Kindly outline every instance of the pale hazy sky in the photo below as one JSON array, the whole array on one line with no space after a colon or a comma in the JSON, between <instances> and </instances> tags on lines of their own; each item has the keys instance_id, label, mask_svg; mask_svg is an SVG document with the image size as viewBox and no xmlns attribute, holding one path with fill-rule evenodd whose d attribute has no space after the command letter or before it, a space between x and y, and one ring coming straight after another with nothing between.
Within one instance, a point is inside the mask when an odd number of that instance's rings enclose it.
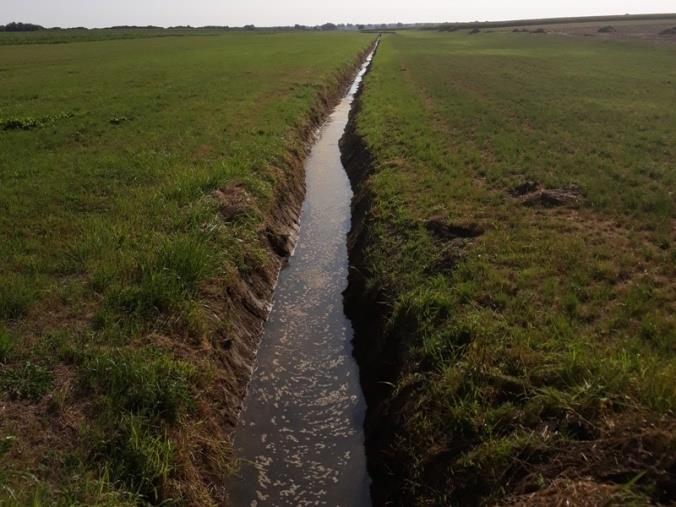
<instances>
[{"instance_id":1,"label":"pale hazy sky","mask_svg":"<svg viewBox=\"0 0 676 507\"><path fill-rule=\"evenodd\" d=\"M107 26L123 24L171 26L169 25L222 25L239 26L250 23L261 26L300 24L316 25L326 22L345 23L426 22L488 20L566 16L638 13L660 13L676 11L676 0L407 0L201 0L0 0L0 24L15 21L31 22L49 26Z\"/></svg>"}]
</instances>

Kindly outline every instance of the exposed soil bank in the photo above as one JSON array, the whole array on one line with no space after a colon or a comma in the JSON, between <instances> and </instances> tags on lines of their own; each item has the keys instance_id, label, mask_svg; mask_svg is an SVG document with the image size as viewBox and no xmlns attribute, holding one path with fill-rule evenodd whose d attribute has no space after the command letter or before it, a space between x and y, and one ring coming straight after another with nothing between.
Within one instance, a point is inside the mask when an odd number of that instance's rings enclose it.
<instances>
[{"instance_id":1,"label":"exposed soil bank","mask_svg":"<svg viewBox=\"0 0 676 507\"><path fill-rule=\"evenodd\" d=\"M367 403L365 433L368 470L372 481L371 494L373 505L403 505L404 498L397 498L398 482L404 475L396 468L402 464L388 458L384 453L396 436L398 426L394 417L395 412L384 403L391 391L391 382L397 379L402 359L396 337L386 332L387 307L383 304L386 299L378 289L370 288L367 283L368 277L362 257L370 242L368 227L373 196L370 190L368 179L373 169L373 159L366 146L356 129L356 120L361 106L360 99L363 85L356 98L345 133L340 143L342 160L351 182L354 194L352 205L352 226L348 236L348 246L350 269L347 288L344 293L345 312L350 319L354 329L354 353L359 365L361 382Z\"/></svg>"},{"instance_id":2,"label":"exposed soil bank","mask_svg":"<svg viewBox=\"0 0 676 507\"><path fill-rule=\"evenodd\" d=\"M301 128L301 136L305 141L303 150L289 151L284 160L276 162L280 176L268 220L261 226L260 237L268 251L265 262L254 270L234 272L225 293L221 287L209 287L208 306L213 315L227 315L233 325L227 329L227 337L221 349L200 352L215 356L220 366L213 373L213 382L204 387L197 404L199 427L191 431L189 427L182 439L190 440L189 455L181 456L180 474L174 486L190 503L209 504L227 504L227 493L223 485L223 471L232 460L232 432L236 426L251 376L263 329L269 313L274 290L279 274L293 250L298 233L298 223L305 192L304 161L314 140L315 132L345 93L360 66L373 47L369 46L358 56L353 65L345 69L338 75L334 85L323 91L317 106ZM213 198L221 200L223 216L236 212L241 200L238 188L225 188L214 193ZM224 457L223 445L228 449Z\"/></svg>"}]
</instances>

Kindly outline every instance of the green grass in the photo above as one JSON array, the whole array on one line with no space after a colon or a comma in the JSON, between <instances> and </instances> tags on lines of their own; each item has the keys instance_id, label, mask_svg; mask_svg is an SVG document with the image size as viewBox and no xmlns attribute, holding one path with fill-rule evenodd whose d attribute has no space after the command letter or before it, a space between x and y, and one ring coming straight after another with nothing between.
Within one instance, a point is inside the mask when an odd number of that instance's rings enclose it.
<instances>
[{"instance_id":1,"label":"green grass","mask_svg":"<svg viewBox=\"0 0 676 507\"><path fill-rule=\"evenodd\" d=\"M215 36L224 34L222 30L196 29L165 29L161 28L139 29L132 28L112 29L74 29L51 29L32 32L0 32L0 45L51 44L59 44L79 42L149 38L165 37L198 36Z\"/></svg>"},{"instance_id":2,"label":"green grass","mask_svg":"<svg viewBox=\"0 0 676 507\"><path fill-rule=\"evenodd\" d=\"M235 316L210 305L209 297L225 297L236 273L246 275L266 263L268 249L259 231L268 218L281 183L292 170L287 153L303 151L303 131L324 107L322 101L371 40L364 34L226 34L210 37L160 37L59 44L2 45L8 34L0 36L0 215L0 396L6 409L0 422L0 438L10 442L0 465L0 503L60 505L175 501L209 504L209 477L224 474L228 458L222 421L223 401L207 398L222 389L212 383L223 381L221 353ZM247 212L225 221L213 192L234 185L245 190L251 201ZM41 31L34 39L23 42L48 42Z\"/></svg>"},{"instance_id":3,"label":"green grass","mask_svg":"<svg viewBox=\"0 0 676 507\"><path fill-rule=\"evenodd\" d=\"M44 396L51 387L52 380L50 372L44 367L27 361L23 363L12 368L8 368L0 374L0 387L7 398L23 400L21 399L38 400Z\"/></svg>"},{"instance_id":4,"label":"green grass","mask_svg":"<svg viewBox=\"0 0 676 507\"><path fill-rule=\"evenodd\" d=\"M385 37L366 82L357 128L375 159L375 173L365 182L370 202L366 222L368 241L361 270L366 276L366 290L386 298L385 348L401 342L395 388L383 403L397 408L396 437L387 450L389 465L398 470L397 499L415 504L497 500L541 474L541 488L549 484L563 471L552 465L557 457L567 462L566 472L592 475L600 483L611 481L612 455L624 464L628 458L610 451L611 442L663 431L671 435L667 448L673 449L676 322L676 241L674 225L676 217L676 114L675 110L676 56L674 47L500 33L473 35L412 32ZM561 207L526 206L509 190L530 179L549 189L573 189L576 199ZM479 224L486 232L474 239L441 240L429 233L425 223L434 216L450 224ZM665 493L658 475L646 473L630 487L655 500ZM666 450L648 446L653 456L627 468L636 475L664 458ZM579 455L587 453L608 461L587 466Z\"/></svg>"}]
</instances>

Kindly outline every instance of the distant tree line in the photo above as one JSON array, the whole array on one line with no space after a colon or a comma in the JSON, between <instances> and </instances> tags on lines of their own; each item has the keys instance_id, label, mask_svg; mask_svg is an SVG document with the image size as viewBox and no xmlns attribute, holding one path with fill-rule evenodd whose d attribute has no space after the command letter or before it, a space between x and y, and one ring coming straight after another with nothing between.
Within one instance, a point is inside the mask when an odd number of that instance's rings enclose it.
<instances>
[{"instance_id":1,"label":"distant tree line","mask_svg":"<svg viewBox=\"0 0 676 507\"><path fill-rule=\"evenodd\" d=\"M276 31L287 31L291 30L306 31L355 31L364 30L368 31L377 30L411 28L415 27L422 28L438 28L438 24L423 23L415 24L392 23L374 24L337 24L328 22L321 25L310 26L298 24L291 26L280 26L260 27L250 24L239 27L212 25L197 27L186 25L172 26L167 28L153 25L117 25L104 28L95 28L91 30L114 30L118 31L127 30L180 30L223 31L253 31L257 30ZM84 27L76 27L66 28L56 27L46 28L37 24L13 22L6 25L0 25L0 32L26 32L44 30L48 31L89 30L91 29Z\"/></svg>"},{"instance_id":2,"label":"distant tree line","mask_svg":"<svg viewBox=\"0 0 676 507\"><path fill-rule=\"evenodd\" d=\"M16 22L12 22L6 25L0 25L0 31L5 32L31 32L35 31L44 30L44 27L39 25L35 24Z\"/></svg>"},{"instance_id":3,"label":"distant tree line","mask_svg":"<svg viewBox=\"0 0 676 507\"><path fill-rule=\"evenodd\" d=\"M112 26L107 29L116 30L132 30L153 29L164 29L164 27L162 27L151 25L140 26L134 25L119 25L115 26Z\"/></svg>"}]
</instances>

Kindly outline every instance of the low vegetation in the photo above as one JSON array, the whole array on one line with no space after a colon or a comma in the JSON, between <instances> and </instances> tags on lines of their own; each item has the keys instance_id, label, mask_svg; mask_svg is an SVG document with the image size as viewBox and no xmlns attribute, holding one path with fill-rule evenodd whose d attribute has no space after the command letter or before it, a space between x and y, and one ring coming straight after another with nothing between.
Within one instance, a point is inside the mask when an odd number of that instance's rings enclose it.
<instances>
[{"instance_id":1,"label":"low vegetation","mask_svg":"<svg viewBox=\"0 0 676 507\"><path fill-rule=\"evenodd\" d=\"M232 464L228 436L237 409L228 355L243 326L229 300L243 278L257 272L270 256L263 232L284 183L299 168L290 163L302 155L307 134L373 37L360 34L222 34L211 37L164 37L41 46L27 45L0 46L0 385L0 505L132 505L151 502L202 505L222 502L224 478ZM41 41L50 31L19 35Z\"/></svg>"},{"instance_id":2,"label":"low vegetation","mask_svg":"<svg viewBox=\"0 0 676 507\"><path fill-rule=\"evenodd\" d=\"M627 22L658 21L662 21L672 19L676 19L676 14L646 14L598 16L565 17L555 18L529 19L523 19L499 21L482 21L466 22L444 23L435 27L430 27L430 29L437 29L450 32L467 29L478 28L492 29L503 28L508 28L516 26L559 25L566 25L582 23Z\"/></svg>"},{"instance_id":3,"label":"low vegetation","mask_svg":"<svg viewBox=\"0 0 676 507\"><path fill-rule=\"evenodd\" d=\"M78 42L151 38L189 36L209 36L222 35L227 28L215 27L196 28L186 27L165 28L159 27L129 27L116 27L96 29L89 29L81 27L63 29L59 28L44 29L40 26L34 30L0 30L0 45L55 44Z\"/></svg>"},{"instance_id":4,"label":"low vegetation","mask_svg":"<svg viewBox=\"0 0 676 507\"><path fill-rule=\"evenodd\" d=\"M676 111L673 107L676 78L676 47L510 33L448 34L412 32L385 37L364 88L347 159L358 192L351 240L353 271L347 300L358 330L357 349L369 400L367 442L376 503L390 501L397 505L514 504L527 501L540 505L622 502L633 504L674 501L676 342Z\"/></svg>"}]
</instances>

